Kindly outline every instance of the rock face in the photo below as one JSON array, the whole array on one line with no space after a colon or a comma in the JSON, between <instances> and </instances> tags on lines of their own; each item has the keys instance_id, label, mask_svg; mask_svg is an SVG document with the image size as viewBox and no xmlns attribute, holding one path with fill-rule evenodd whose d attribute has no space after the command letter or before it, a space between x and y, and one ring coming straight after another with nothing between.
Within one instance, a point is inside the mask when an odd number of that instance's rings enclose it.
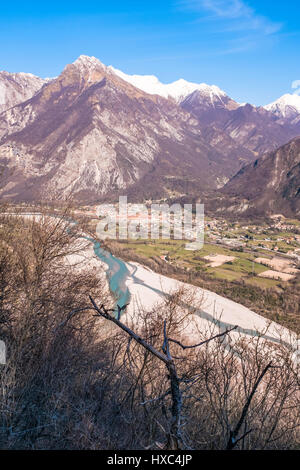
<instances>
[{"instance_id":1,"label":"rock face","mask_svg":"<svg viewBox=\"0 0 300 470\"><path fill-rule=\"evenodd\" d=\"M31 98L35 95L48 80L42 79L38 77L31 74L23 73L10 73L2 71L0 73L0 113L14 106Z\"/></svg>"},{"instance_id":2,"label":"rock face","mask_svg":"<svg viewBox=\"0 0 300 470\"><path fill-rule=\"evenodd\" d=\"M300 215L300 138L298 137L275 151L267 154L242 169L222 190L223 195L243 199L243 202L236 200L236 211L239 206L243 211L254 212L258 214L273 213L282 213L288 215Z\"/></svg>"},{"instance_id":3,"label":"rock face","mask_svg":"<svg viewBox=\"0 0 300 470\"><path fill-rule=\"evenodd\" d=\"M300 111L297 120L296 115L293 115L293 120L284 118L269 110L262 107L255 107L249 104L243 105L239 105L228 97L223 97L223 99L214 102L213 107L197 90L183 100L181 104L183 108L197 117L201 123L202 128L207 127L210 129L213 125L216 133L223 133L239 146L251 152L254 158L268 151L274 150L300 134Z\"/></svg>"},{"instance_id":4,"label":"rock face","mask_svg":"<svg viewBox=\"0 0 300 470\"><path fill-rule=\"evenodd\" d=\"M2 164L1 193L3 198L24 199L62 199L71 194L81 200L94 201L130 187L132 195L140 197L167 196L173 192L186 192L190 187L195 189L222 186L241 166L240 162L226 152L220 152L207 143L197 120L173 101L154 95L149 95L125 81L95 58L80 56L73 64L67 65L61 75L47 84L30 99L2 113L0 119L0 155Z\"/></svg>"}]
</instances>

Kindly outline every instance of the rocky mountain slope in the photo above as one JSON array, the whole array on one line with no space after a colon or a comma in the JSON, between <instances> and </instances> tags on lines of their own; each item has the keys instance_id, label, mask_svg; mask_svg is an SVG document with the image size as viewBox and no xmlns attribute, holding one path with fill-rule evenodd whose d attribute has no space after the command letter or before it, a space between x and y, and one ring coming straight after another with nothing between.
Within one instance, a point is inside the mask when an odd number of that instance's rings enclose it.
<instances>
[{"instance_id":1,"label":"rocky mountain slope","mask_svg":"<svg viewBox=\"0 0 300 470\"><path fill-rule=\"evenodd\" d=\"M277 148L300 133L300 115L293 115L292 119L279 116L271 110L238 104L217 87L204 84L195 84L181 80L168 85L160 83L155 77L130 76L102 63L94 57L80 56L73 64L69 64L57 78L48 81L26 74L2 74L8 84L2 98L4 109L0 115L0 196L5 200L33 200L48 199L61 200L71 195L81 201L92 202L115 197L120 193L126 193L133 199L179 198L188 195L192 197L223 187L242 167L257 159L258 155ZM13 92L19 83L19 94Z\"/></svg>"},{"instance_id":2,"label":"rocky mountain slope","mask_svg":"<svg viewBox=\"0 0 300 470\"><path fill-rule=\"evenodd\" d=\"M259 159L245 167L221 190L222 194L227 197L227 207L229 198L231 198L231 204L230 211L247 212L254 212L258 214L273 213L282 213L286 215L295 215L300 216L300 138L298 137L275 151L266 154Z\"/></svg>"},{"instance_id":3,"label":"rocky mountain slope","mask_svg":"<svg viewBox=\"0 0 300 470\"><path fill-rule=\"evenodd\" d=\"M31 98L40 90L43 85L50 80L40 78L36 76L29 73L9 73L4 71L0 71L0 113L14 106Z\"/></svg>"},{"instance_id":4,"label":"rocky mountain slope","mask_svg":"<svg viewBox=\"0 0 300 470\"><path fill-rule=\"evenodd\" d=\"M3 112L0 116L0 155L2 167L1 184L1 196L5 198L24 199L50 198L61 199L71 193L82 200L97 200L130 187L140 196L148 197L154 194L168 196L170 192L184 191L189 184L195 188L219 187L242 165L239 159L227 152L220 152L208 143L200 128L198 120L169 100L143 92L122 79L97 59L81 56L73 64L67 65L61 75L47 84L29 100Z\"/></svg>"},{"instance_id":5,"label":"rocky mountain slope","mask_svg":"<svg viewBox=\"0 0 300 470\"><path fill-rule=\"evenodd\" d=\"M243 105L239 105L228 97L215 102L212 107L197 90L181 102L181 107L194 115L200 121L202 128L214 126L217 133L220 132L224 133L238 145L251 152L254 156L258 156L266 152L277 148L300 134L300 121L287 119L283 119L271 111L262 107L256 107L249 104Z\"/></svg>"},{"instance_id":6,"label":"rocky mountain slope","mask_svg":"<svg viewBox=\"0 0 300 470\"><path fill-rule=\"evenodd\" d=\"M166 98L173 99L184 109L193 114L199 119L201 128L208 138L209 143L218 143L219 148L237 148L239 154L246 155L252 154L254 158L263 153L277 148L296 136L300 135L300 96L287 94L273 103L264 107L256 107L249 104L239 104L228 96L225 92L215 85L197 84L181 79L169 84L163 84L154 76L128 75L111 67L109 67L122 78L137 87L151 94L157 94Z\"/></svg>"}]
</instances>

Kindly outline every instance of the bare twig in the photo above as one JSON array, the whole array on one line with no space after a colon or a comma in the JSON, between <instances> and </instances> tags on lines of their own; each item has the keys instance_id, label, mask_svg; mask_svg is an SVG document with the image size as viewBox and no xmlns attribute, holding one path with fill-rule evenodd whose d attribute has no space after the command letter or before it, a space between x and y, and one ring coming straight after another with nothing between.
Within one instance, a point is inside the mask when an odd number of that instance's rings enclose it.
<instances>
[{"instance_id":1,"label":"bare twig","mask_svg":"<svg viewBox=\"0 0 300 470\"><path fill-rule=\"evenodd\" d=\"M235 448L238 442L246 436L251 431L249 431L241 438L237 439L238 434L242 426L244 421L246 418L250 405L254 395L255 394L260 383L267 372L272 366L272 363L269 363L265 368L259 377L254 385L250 394L243 408L241 416L234 430L230 432L230 437L226 448L227 450L231 450Z\"/></svg>"},{"instance_id":2,"label":"bare twig","mask_svg":"<svg viewBox=\"0 0 300 470\"><path fill-rule=\"evenodd\" d=\"M119 320L110 315L108 309L107 311L103 305L99 308L91 296L89 296L94 308L98 314L97 316L103 317L108 320L114 323L133 338L136 342L140 344L146 349L166 364L170 361L165 354L163 354L158 351L130 329Z\"/></svg>"},{"instance_id":3,"label":"bare twig","mask_svg":"<svg viewBox=\"0 0 300 470\"><path fill-rule=\"evenodd\" d=\"M159 397L149 400L145 401L139 404L141 405L145 405L149 403L152 403L157 401L162 400L167 396L171 394L171 390L168 390L168 391Z\"/></svg>"},{"instance_id":4,"label":"bare twig","mask_svg":"<svg viewBox=\"0 0 300 470\"><path fill-rule=\"evenodd\" d=\"M180 342L177 340L173 340L175 339L168 338L168 340L180 346L183 350L188 349L196 348L203 345L208 343L213 340L224 336L237 329L239 327L237 326L227 330L222 333L216 335L210 338L209 339L195 345L184 345Z\"/></svg>"}]
</instances>

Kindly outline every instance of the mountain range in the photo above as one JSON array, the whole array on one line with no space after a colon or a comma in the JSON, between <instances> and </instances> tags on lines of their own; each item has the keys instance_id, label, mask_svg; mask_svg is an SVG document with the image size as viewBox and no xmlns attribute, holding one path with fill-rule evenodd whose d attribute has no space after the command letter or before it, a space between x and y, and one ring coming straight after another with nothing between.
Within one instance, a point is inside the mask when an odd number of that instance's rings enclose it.
<instances>
[{"instance_id":1,"label":"mountain range","mask_svg":"<svg viewBox=\"0 0 300 470\"><path fill-rule=\"evenodd\" d=\"M41 87L50 79L43 79L36 76L32 74L26 73L9 73L4 71L0 71L0 113L18 104L31 98L35 93L41 89Z\"/></svg>"},{"instance_id":2,"label":"mountain range","mask_svg":"<svg viewBox=\"0 0 300 470\"><path fill-rule=\"evenodd\" d=\"M269 152L273 155L279 148L300 135L300 96L287 94L274 103L263 107L237 103L217 86L191 83L182 79L168 85L160 83L155 76L128 75L110 66L106 66L94 57L81 56L73 63L67 65L58 77L51 79L42 79L31 74L0 72L0 195L3 200L62 200L70 194L80 202L91 203L112 198L125 193L134 200L183 197L188 194L201 196L203 192L221 190L224 195L235 191L237 198L241 196L235 184L243 171Z\"/></svg>"}]
</instances>

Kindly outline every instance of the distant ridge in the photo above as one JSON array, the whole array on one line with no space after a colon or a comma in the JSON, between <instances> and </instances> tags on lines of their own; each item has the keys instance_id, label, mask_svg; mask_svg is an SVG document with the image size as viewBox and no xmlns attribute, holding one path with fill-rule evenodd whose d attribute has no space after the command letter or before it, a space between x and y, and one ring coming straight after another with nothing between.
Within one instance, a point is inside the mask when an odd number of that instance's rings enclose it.
<instances>
[{"instance_id":1,"label":"distant ridge","mask_svg":"<svg viewBox=\"0 0 300 470\"><path fill-rule=\"evenodd\" d=\"M300 136L275 151L267 154L245 167L223 188L222 193L231 196L242 198L244 199L244 205L237 204L244 209L240 212L249 212L265 214L279 212L289 216L292 215L300 216ZM236 207L236 211L240 210Z\"/></svg>"}]
</instances>

